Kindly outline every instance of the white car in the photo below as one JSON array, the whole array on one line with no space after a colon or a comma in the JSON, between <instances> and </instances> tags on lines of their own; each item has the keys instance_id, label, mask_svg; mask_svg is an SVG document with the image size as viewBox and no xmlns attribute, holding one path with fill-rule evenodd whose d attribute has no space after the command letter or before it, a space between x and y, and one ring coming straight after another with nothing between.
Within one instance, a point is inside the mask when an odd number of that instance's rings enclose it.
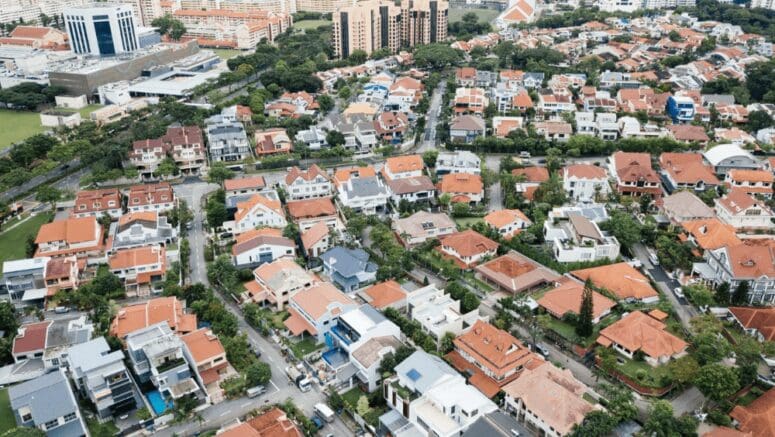
<instances>
[{"instance_id":1,"label":"white car","mask_svg":"<svg viewBox=\"0 0 775 437\"><path fill-rule=\"evenodd\" d=\"M675 287L673 291L676 297L680 298L684 298L685 296L682 290L682 287Z\"/></svg>"}]
</instances>

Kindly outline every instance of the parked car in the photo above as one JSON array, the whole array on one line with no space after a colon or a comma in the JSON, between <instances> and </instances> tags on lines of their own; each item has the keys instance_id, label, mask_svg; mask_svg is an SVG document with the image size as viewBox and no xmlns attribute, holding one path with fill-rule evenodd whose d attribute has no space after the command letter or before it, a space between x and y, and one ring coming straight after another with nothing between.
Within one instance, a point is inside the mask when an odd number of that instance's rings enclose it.
<instances>
[{"instance_id":1,"label":"parked car","mask_svg":"<svg viewBox=\"0 0 775 437\"><path fill-rule=\"evenodd\" d=\"M675 287L673 291L676 297L683 299L685 296L682 290L682 287Z\"/></svg>"}]
</instances>

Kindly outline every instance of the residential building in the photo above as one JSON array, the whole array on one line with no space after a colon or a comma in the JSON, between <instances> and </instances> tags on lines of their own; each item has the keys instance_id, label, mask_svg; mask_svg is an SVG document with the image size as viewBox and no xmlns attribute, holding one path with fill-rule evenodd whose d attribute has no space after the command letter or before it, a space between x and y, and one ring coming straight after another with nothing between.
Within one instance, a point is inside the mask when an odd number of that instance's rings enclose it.
<instances>
[{"instance_id":1,"label":"residential building","mask_svg":"<svg viewBox=\"0 0 775 437\"><path fill-rule=\"evenodd\" d=\"M410 122L408 116L401 112L394 113L394 112L385 111L380 113L374 121L373 126L374 130L381 140L386 143L396 145L400 145L404 139L404 135L410 129Z\"/></svg>"},{"instance_id":2,"label":"residential building","mask_svg":"<svg viewBox=\"0 0 775 437\"><path fill-rule=\"evenodd\" d=\"M570 435L574 429L582 424L586 415L601 408L587 401L584 396L589 391L588 387L574 377L569 369L561 369L550 363L530 369L526 369L519 378L502 388L505 393L505 408L509 413L514 414L519 422L524 423L531 429L535 430L542 435L557 437Z\"/></svg>"},{"instance_id":3,"label":"residential building","mask_svg":"<svg viewBox=\"0 0 775 437\"><path fill-rule=\"evenodd\" d=\"M92 340L70 347L68 351L69 370L76 387L80 393L94 404L98 416L102 419L107 419L135 409L139 402L139 395L124 363L124 354L120 351L111 351L104 337L98 337Z\"/></svg>"},{"instance_id":4,"label":"residential building","mask_svg":"<svg viewBox=\"0 0 775 437\"><path fill-rule=\"evenodd\" d=\"M533 124L536 133L544 136L544 139L548 141L561 142L567 142L573 133L573 128L571 124L563 121L550 120L550 121L537 122Z\"/></svg>"},{"instance_id":5,"label":"residential building","mask_svg":"<svg viewBox=\"0 0 775 437\"><path fill-rule=\"evenodd\" d=\"M208 169L206 151L201 129L197 126L187 126L183 127L168 127L166 135L161 138L168 145L171 155L182 175L189 175L194 176L206 174Z\"/></svg>"},{"instance_id":6,"label":"residential building","mask_svg":"<svg viewBox=\"0 0 775 437\"><path fill-rule=\"evenodd\" d=\"M512 170L512 175L517 176L517 181L515 184L516 193L520 193L527 199L532 201L535 191L541 183L548 181L550 177L547 167L533 166L518 168Z\"/></svg>"},{"instance_id":7,"label":"residential building","mask_svg":"<svg viewBox=\"0 0 775 437\"><path fill-rule=\"evenodd\" d=\"M200 399L203 395L201 389L198 385L191 370L195 365L187 360L184 343L181 338L172 331L166 322L160 322L130 333L126 338L126 350L130 364L140 384L151 382L160 393L166 404L171 400L175 400L187 395L192 395Z\"/></svg>"},{"instance_id":8,"label":"residential building","mask_svg":"<svg viewBox=\"0 0 775 437\"><path fill-rule=\"evenodd\" d=\"M305 231L301 231L301 237L302 247L307 257L312 258L318 257L332 247L334 239L330 229L325 223L319 222L314 225Z\"/></svg>"},{"instance_id":9,"label":"residential building","mask_svg":"<svg viewBox=\"0 0 775 437\"><path fill-rule=\"evenodd\" d=\"M402 47L406 46L411 47L445 41L447 37L449 2L444 0L402 0L400 6L401 10L400 29L401 34L400 43Z\"/></svg>"},{"instance_id":10,"label":"residential building","mask_svg":"<svg viewBox=\"0 0 775 437\"><path fill-rule=\"evenodd\" d=\"M605 259L614 260L619 257L620 245L616 237L604 234L595 222L578 213L569 213L565 215L560 215L544 222L544 240L552 242L552 252L556 260L563 263L572 262L591 262Z\"/></svg>"},{"instance_id":11,"label":"residential building","mask_svg":"<svg viewBox=\"0 0 775 437\"><path fill-rule=\"evenodd\" d=\"M338 317L358 307L357 303L330 283L326 282L320 282L297 293L290 297L287 310L291 316L283 322L293 336L299 336L306 332L315 338L317 342L324 342L327 334L334 325Z\"/></svg>"},{"instance_id":12,"label":"residential building","mask_svg":"<svg viewBox=\"0 0 775 437\"><path fill-rule=\"evenodd\" d=\"M681 225L686 234L685 240L693 244L700 249L702 254L709 250L715 250L727 246L735 246L743 242L738 238L734 227L724 223L715 217L704 219L699 219L682 222Z\"/></svg>"},{"instance_id":13,"label":"residential building","mask_svg":"<svg viewBox=\"0 0 775 437\"><path fill-rule=\"evenodd\" d=\"M436 174L440 176L451 173L462 173L479 175L481 172L481 160L477 155L469 151L461 150L452 152L444 151L440 152L437 158L435 166Z\"/></svg>"},{"instance_id":14,"label":"residential building","mask_svg":"<svg viewBox=\"0 0 775 437\"><path fill-rule=\"evenodd\" d=\"M696 112L695 109L695 102L691 97L678 95L668 97L666 108L666 114L672 119L673 123L688 123L694 120Z\"/></svg>"},{"instance_id":15,"label":"residential building","mask_svg":"<svg viewBox=\"0 0 775 437\"><path fill-rule=\"evenodd\" d=\"M681 153L665 152L660 155L659 161L662 177L666 190L671 193L676 190L685 189L691 189L698 192L704 191L708 189L713 189L720 185L720 182L714 173L714 169L703 162L703 156L698 153Z\"/></svg>"},{"instance_id":16,"label":"residential building","mask_svg":"<svg viewBox=\"0 0 775 437\"><path fill-rule=\"evenodd\" d=\"M132 149L129 153L129 162L136 168L142 179L152 179L155 175L159 165L167 155L167 147L160 137L159 139L148 139L133 142Z\"/></svg>"},{"instance_id":17,"label":"residential building","mask_svg":"<svg viewBox=\"0 0 775 437\"><path fill-rule=\"evenodd\" d=\"M275 437L303 437L303 433L284 411L279 408L275 407L253 418L246 422L230 425L226 428L219 431L217 435L221 437L243 437L247 436L254 437L270 436Z\"/></svg>"},{"instance_id":18,"label":"residential building","mask_svg":"<svg viewBox=\"0 0 775 437\"><path fill-rule=\"evenodd\" d=\"M151 184L132 186L129 190L127 202L127 208L128 212L155 211L160 213L172 210L175 205L175 199L173 190L171 186L168 182L162 182L157 184Z\"/></svg>"},{"instance_id":19,"label":"residential building","mask_svg":"<svg viewBox=\"0 0 775 437\"><path fill-rule=\"evenodd\" d=\"M474 267L485 259L495 255L499 246L498 243L486 237L471 229L468 229L464 231L446 235L440 238L440 245L437 249L448 258L452 259L457 265L465 269Z\"/></svg>"},{"instance_id":20,"label":"residential building","mask_svg":"<svg viewBox=\"0 0 775 437\"><path fill-rule=\"evenodd\" d=\"M745 240L743 243L721 247L715 250L706 250L704 256L704 262L694 263L692 273L702 281L714 287L724 283L729 283L733 291L743 282L749 282L749 291L747 301L750 305L771 305L775 300L775 262L773 262L773 248L771 240Z\"/></svg>"},{"instance_id":21,"label":"residential building","mask_svg":"<svg viewBox=\"0 0 775 437\"><path fill-rule=\"evenodd\" d=\"M483 320L477 320L473 326L464 333L456 337L454 341L454 350L446 355L452 366L462 373L469 375L469 383L474 386L488 398L492 398L507 384L520 377L524 370L538 367L545 364L544 359L529 350L527 346L506 331L501 330Z\"/></svg>"},{"instance_id":22,"label":"residential building","mask_svg":"<svg viewBox=\"0 0 775 437\"><path fill-rule=\"evenodd\" d=\"M296 253L296 245L294 241L283 236L282 230L271 228L263 228L257 229L249 230L236 236L236 240L232 248L233 261L236 267L240 268L251 267L256 267L261 264L273 261L283 257L295 257Z\"/></svg>"},{"instance_id":23,"label":"residential building","mask_svg":"<svg viewBox=\"0 0 775 437\"><path fill-rule=\"evenodd\" d=\"M77 437L88 435L88 430L79 409L77 400L65 375L64 368L8 388L8 395L10 406L17 426L36 428L50 436Z\"/></svg>"},{"instance_id":24,"label":"residential building","mask_svg":"<svg viewBox=\"0 0 775 437\"><path fill-rule=\"evenodd\" d=\"M237 210L235 214L233 224L228 222L223 224L226 227L232 227L234 234L240 234L259 227L265 227L284 228L287 224L283 210L280 201L270 199L261 194L254 194L246 201L237 203Z\"/></svg>"},{"instance_id":25,"label":"residential building","mask_svg":"<svg viewBox=\"0 0 775 437\"><path fill-rule=\"evenodd\" d=\"M616 189L620 194L638 197L645 195L649 195L656 199L662 196L662 190L660 184L660 178L653 169L651 165L651 156L647 153L631 153L618 151L613 154L610 159L610 173L614 176Z\"/></svg>"},{"instance_id":26,"label":"residential building","mask_svg":"<svg viewBox=\"0 0 775 437\"><path fill-rule=\"evenodd\" d=\"M319 104L315 100L314 96L304 91L300 91L295 93L285 92L277 99L266 105L264 113L270 117L281 118L287 117L292 118L297 118L303 115L315 116L319 108Z\"/></svg>"},{"instance_id":27,"label":"residential building","mask_svg":"<svg viewBox=\"0 0 775 437\"><path fill-rule=\"evenodd\" d=\"M462 143L469 144L479 137L484 137L486 132L486 125L484 119L476 115L461 115L455 117L450 121L449 128L449 135L451 143Z\"/></svg>"},{"instance_id":28,"label":"residential building","mask_svg":"<svg viewBox=\"0 0 775 437\"><path fill-rule=\"evenodd\" d=\"M325 139L326 134L323 130L316 126L311 126L306 130L302 130L298 131L295 137L295 141L302 143L311 150L320 150L321 148L328 147L328 145Z\"/></svg>"},{"instance_id":29,"label":"residential building","mask_svg":"<svg viewBox=\"0 0 775 437\"><path fill-rule=\"evenodd\" d=\"M384 393L388 406L398 413L410 424L415 435L434 435L442 437L458 436L481 417L497 410L497 406L472 386L466 384L465 379L440 358L418 350L395 367L396 375L384 382ZM385 415L379 420L384 424Z\"/></svg>"},{"instance_id":30,"label":"residential building","mask_svg":"<svg viewBox=\"0 0 775 437\"><path fill-rule=\"evenodd\" d=\"M215 115L205 120L208 147L211 160L225 162L240 161L252 156L251 147L244 129L242 123L233 118L225 117L222 115Z\"/></svg>"},{"instance_id":31,"label":"residential building","mask_svg":"<svg viewBox=\"0 0 775 437\"><path fill-rule=\"evenodd\" d=\"M532 225L532 221L521 211L517 209L505 209L493 211L484 217L485 223L491 228L497 231L504 239L509 239L517 235L523 230Z\"/></svg>"},{"instance_id":32,"label":"residential building","mask_svg":"<svg viewBox=\"0 0 775 437\"><path fill-rule=\"evenodd\" d=\"M43 292L36 292L35 290L46 290L46 275L47 265L51 259L50 257L37 257L26 259L3 261L2 279L7 294L2 297L9 300L22 299L27 292L33 290L29 293L37 295L39 293L45 295Z\"/></svg>"},{"instance_id":33,"label":"residential building","mask_svg":"<svg viewBox=\"0 0 775 437\"><path fill-rule=\"evenodd\" d=\"M523 129L523 118L514 116L515 117L497 116L492 118L492 133L498 138L506 138L511 132Z\"/></svg>"},{"instance_id":34,"label":"residential building","mask_svg":"<svg viewBox=\"0 0 775 437\"><path fill-rule=\"evenodd\" d=\"M94 327L84 314L80 316L25 324L20 327L12 341L11 354L15 363L40 360L43 368L47 371L63 366L67 361L69 347L89 340L94 332Z\"/></svg>"},{"instance_id":35,"label":"residential building","mask_svg":"<svg viewBox=\"0 0 775 437\"><path fill-rule=\"evenodd\" d=\"M354 212L366 214L373 214L383 211L390 197L390 193L388 188L381 179L377 177L373 168L369 167L341 171L343 170L338 171L335 176L336 180L335 183L339 196L339 200L343 206L351 208Z\"/></svg>"},{"instance_id":36,"label":"residential building","mask_svg":"<svg viewBox=\"0 0 775 437\"><path fill-rule=\"evenodd\" d=\"M730 169L727 173L724 181L731 191L741 191L752 196L760 196L766 198L771 198L773 193L773 182L774 178L772 172L765 170L756 170Z\"/></svg>"},{"instance_id":37,"label":"residential building","mask_svg":"<svg viewBox=\"0 0 775 437\"><path fill-rule=\"evenodd\" d=\"M407 292L403 289L399 283L394 280L388 280L370 286L358 293L359 297L376 309L381 311L389 307L399 310L403 310L406 306L406 302Z\"/></svg>"},{"instance_id":38,"label":"residential building","mask_svg":"<svg viewBox=\"0 0 775 437\"><path fill-rule=\"evenodd\" d=\"M173 18L181 21L186 27L186 37L194 38L198 44L204 47L226 47L244 50L253 48L264 39L271 43L292 25L292 17L288 14L267 10L241 11L227 8L231 6L224 2L213 1L213 7L189 8L176 9L172 14ZM262 3L255 6L266 6Z\"/></svg>"},{"instance_id":39,"label":"residential building","mask_svg":"<svg viewBox=\"0 0 775 437\"><path fill-rule=\"evenodd\" d=\"M677 141L690 143L694 143L705 146L711 140L706 133L704 127L687 124L675 124L667 126L670 137Z\"/></svg>"},{"instance_id":40,"label":"residential building","mask_svg":"<svg viewBox=\"0 0 775 437\"><path fill-rule=\"evenodd\" d=\"M386 182L391 194L391 200L395 206L399 206L401 201L406 201L412 203L427 201L434 198L435 192L435 186L428 176L423 175L421 176L388 180Z\"/></svg>"},{"instance_id":41,"label":"residential building","mask_svg":"<svg viewBox=\"0 0 775 437\"><path fill-rule=\"evenodd\" d=\"M477 174L457 173L451 173L443 175L437 186L438 192L440 196L446 194L450 196L453 203L457 202L473 204L481 202L484 196L484 188L481 176Z\"/></svg>"},{"instance_id":42,"label":"residential building","mask_svg":"<svg viewBox=\"0 0 775 437\"><path fill-rule=\"evenodd\" d=\"M424 164L422 157L419 155L408 155L406 156L390 157L386 159L382 172L385 177L385 179L390 180L423 176Z\"/></svg>"},{"instance_id":43,"label":"residential building","mask_svg":"<svg viewBox=\"0 0 775 437\"><path fill-rule=\"evenodd\" d=\"M401 34L401 8L392 3L381 0L367 0L355 6L345 6L338 9L332 14L333 24L332 42L335 56L342 59L348 57L357 50L361 50L368 54L383 48L389 49L391 53L396 53L402 45Z\"/></svg>"},{"instance_id":44,"label":"residential building","mask_svg":"<svg viewBox=\"0 0 775 437\"><path fill-rule=\"evenodd\" d=\"M474 114L476 115L483 116L485 110L489 104L489 99L486 97L485 90L481 88L466 88L462 87L456 89L453 104L454 111L456 115Z\"/></svg>"},{"instance_id":45,"label":"residential building","mask_svg":"<svg viewBox=\"0 0 775 437\"><path fill-rule=\"evenodd\" d=\"M327 197L321 198L313 198L305 200L291 201L287 202L286 207L292 222L298 225L301 232L308 230L318 223L325 223L329 229L338 230L344 229L344 225L339 217L338 212L331 198Z\"/></svg>"},{"instance_id":46,"label":"residential building","mask_svg":"<svg viewBox=\"0 0 775 437\"><path fill-rule=\"evenodd\" d=\"M130 333L147 327L155 323L165 321L174 333L185 334L196 329L197 323L196 314L185 314L185 302L173 297L161 297L138 303L125 306L119 309L110 326L110 334L122 340Z\"/></svg>"},{"instance_id":47,"label":"residential building","mask_svg":"<svg viewBox=\"0 0 775 437\"><path fill-rule=\"evenodd\" d=\"M739 326L745 332L755 338L760 342L771 341L775 340L775 308L768 308L734 307L728 307L729 313L732 318Z\"/></svg>"},{"instance_id":48,"label":"residential building","mask_svg":"<svg viewBox=\"0 0 775 437\"><path fill-rule=\"evenodd\" d=\"M106 214L110 216L114 220L119 218L122 213L122 197L118 189L112 188L107 189L93 190L87 190L79 191L76 195L75 203L70 216L76 218L94 217L99 218Z\"/></svg>"},{"instance_id":49,"label":"residential building","mask_svg":"<svg viewBox=\"0 0 775 437\"><path fill-rule=\"evenodd\" d=\"M607 171L603 167L587 164L575 164L567 166L562 169L562 173L563 187L569 198L577 202L590 202L606 198L610 192L610 188Z\"/></svg>"},{"instance_id":50,"label":"residential building","mask_svg":"<svg viewBox=\"0 0 775 437\"><path fill-rule=\"evenodd\" d=\"M557 273L515 251L510 251L506 254L477 266L475 270L477 278L503 291L515 294L534 289L556 282L560 277Z\"/></svg>"},{"instance_id":51,"label":"residential building","mask_svg":"<svg viewBox=\"0 0 775 437\"><path fill-rule=\"evenodd\" d=\"M731 144L722 144L714 147L703 152L703 156L708 163L713 167L716 174L720 176L725 176L728 171L734 169L744 169L755 170L762 167L761 163L750 153L742 149L739 145Z\"/></svg>"},{"instance_id":52,"label":"residential building","mask_svg":"<svg viewBox=\"0 0 775 437\"><path fill-rule=\"evenodd\" d=\"M639 352L643 354L646 363L655 367L686 355L688 344L683 340L668 332L664 323L651 316L639 311L634 311L625 315L618 321L600 331L597 343L605 347L611 347L616 351L630 359L634 359L635 355Z\"/></svg>"},{"instance_id":53,"label":"residential building","mask_svg":"<svg viewBox=\"0 0 775 437\"><path fill-rule=\"evenodd\" d=\"M716 213L719 219L739 230L773 229L774 225L772 219L775 218L775 213L767 206L765 202L757 199L741 190L733 190L720 198L714 200L716 208Z\"/></svg>"},{"instance_id":54,"label":"residential building","mask_svg":"<svg viewBox=\"0 0 775 437\"><path fill-rule=\"evenodd\" d=\"M360 248L352 249L340 246L336 246L319 256L323 263L323 272L331 279L333 283L346 292L350 293L376 280L376 274L378 266L374 263L369 261L369 253Z\"/></svg>"},{"instance_id":55,"label":"residential building","mask_svg":"<svg viewBox=\"0 0 775 437\"><path fill-rule=\"evenodd\" d=\"M716 215L712 208L708 207L703 201L690 191L678 191L671 195L664 197L662 201L661 210L669 220L674 223L682 223L691 220L708 219L715 218Z\"/></svg>"},{"instance_id":56,"label":"residential building","mask_svg":"<svg viewBox=\"0 0 775 437\"><path fill-rule=\"evenodd\" d=\"M572 99L572 95L568 92L564 90L561 92L554 92L553 90L545 89L541 89L538 95L537 110L543 114L559 114L563 112L576 112L576 106Z\"/></svg>"},{"instance_id":57,"label":"residential building","mask_svg":"<svg viewBox=\"0 0 775 437\"><path fill-rule=\"evenodd\" d=\"M51 257L70 256L84 257L101 254L103 247L103 230L94 216L79 218L70 218L62 220L57 220L41 226L35 240L37 247L35 257L47 256Z\"/></svg>"},{"instance_id":58,"label":"residential building","mask_svg":"<svg viewBox=\"0 0 775 437\"><path fill-rule=\"evenodd\" d=\"M410 319L418 321L424 331L438 341L448 332L459 335L481 318L477 308L467 313L462 313L460 307L460 301L453 299L441 289L432 284L407 293L406 301Z\"/></svg>"},{"instance_id":59,"label":"residential building","mask_svg":"<svg viewBox=\"0 0 775 437\"><path fill-rule=\"evenodd\" d=\"M130 5L113 3L92 3L88 5L65 8L63 14L72 52L81 55L107 56L118 55L135 51L140 47L137 35L137 20Z\"/></svg>"},{"instance_id":60,"label":"residential building","mask_svg":"<svg viewBox=\"0 0 775 437\"><path fill-rule=\"evenodd\" d=\"M165 246L173 242L177 237L177 230L167 223L167 217L159 215L156 211L125 213L119 220L117 225L113 227L112 244L110 251L125 249L143 246L161 245Z\"/></svg>"},{"instance_id":61,"label":"residential building","mask_svg":"<svg viewBox=\"0 0 775 437\"><path fill-rule=\"evenodd\" d=\"M235 196L248 196L261 193L262 191L266 189L266 182L263 176L255 176L251 177L247 177L223 180L223 187L227 198Z\"/></svg>"},{"instance_id":62,"label":"residential building","mask_svg":"<svg viewBox=\"0 0 775 437\"><path fill-rule=\"evenodd\" d=\"M461 437L471 437L490 436L507 437L514 434L512 430L519 432L522 435L529 435L529 431L520 425L512 416L507 414L500 410L496 410L481 417L470 426L467 431L462 434Z\"/></svg>"},{"instance_id":63,"label":"residential building","mask_svg":"<svg viewBox=\"0 0 775 437\"><path fill-rule=\"evenodd\" d=\"M227 359L225 349L216 335L208 328L201 328L180 337L184 344L183 352L187 362L191 363L196 380L204 389L211 404L215 404L225 399L225 394L220 385L223 381L233 376L237 376L237 372L233 369Z\"/></svg>"},{"instance_id":64,"label":"residential building","mask_svg":"<svg viewBox=\"0 0 775 437\"><path fill-rule=\"evenodd\" d=\"M560 320L564 319L569 313L578 316L583 299L584 288L584 284L570 278L563 278L561 284L557 287L546 292L537 302L540 307L545 309L547 313ZM611 313L611 309L616 306L616 302L593 290L592 293L592 303L593 307L592 316L592 323L595 324L599 323L601 319Z\"/></svg>"},{"instance_id":65,"label":"residential building","mask_svg":"<svg viewBox=\"0 0 775 437\"><path fill-rule=\"evenodd\" d=\"M117 251L108 256L108 264L110 271L118 277L123 283L129 296L149 296L152 290L159 286L158 284L164 281L166 274L167 267L166 252L164 246L143 246Z\"/></svg>"},{"instance_id":66,"label":"residential building","mask_svg":"<svg viewBox=\"0 0 775 437\"><path fill-rule=\"evenodd\" d=\"M735 406L729 414L742 435L764 435L771 436L773 427L772 417L775 410L775 390L769 389L762 395L746 406L740 405Z\"/></svg>"},{"instance_id":67,"label":"residential building","mask_svg":"<svg viewBox=\"0 0 775 437\"><path fill-rule=\"evenodd\" d=\"M298 265L292 258L282 257L271 262L262 264L253 270L254 280L244 284L246 291L242 297L244 301L251 301L257 303L267 302L276 307L278 311L282 311L290 298L296 293L313 285L317 280L316 276Z\"/></svg>"},{"instance_id":68,"label":"residential building","mask_svg":"<svg viewBox=\"0 0 775 437\"><path fill-rule=\"evenodd\" d=\"M332 185L330 179L322 169L313 163L305 172L294 166L290 169L284 180L287 194L289 200L297 200L310 198L330 196L332 192Z\"/></svg>"},{"instance_id":69,"label":"residential building","mask_svg":"<svg viewBox=\"0 0 775 437\"><path fill-rule=\"evenodd\" d=\"M651 287L649 279L636 269L625 262L613 264L571 271L570 274L582 281L590 280L597 289L605 290L620 300L631 300L640 301L644 303L652 303L659 300L659 293Z\"/></svg>"},{"instance_id":70,"label":"residential building","mask_svg":"<svg viewBox=\"0 0 775 437\"><path fill-rule=\"evenodd\" d=\"M277 154L285 154L290 153L293 144L286 132L285 129L279 128L274 128L264 131L258 131L254 133L254 137L256 146L255 152L257 157L260 158Z\"/></svg>"},{"instance_id":71,"label":"residential building","mask_svg":"<svg viewBox=\"0 0 775 437\"><path fill-rule=\"evenodd\" d=\"M430 239L440 238L456 232L456 226L454 222L447 214L441 213L433 213L425 211L419 211L408 217L397 219L392 222L392 228L402 243L406 247L412 247L423 243Z\"/></svg>"}]
</instances>

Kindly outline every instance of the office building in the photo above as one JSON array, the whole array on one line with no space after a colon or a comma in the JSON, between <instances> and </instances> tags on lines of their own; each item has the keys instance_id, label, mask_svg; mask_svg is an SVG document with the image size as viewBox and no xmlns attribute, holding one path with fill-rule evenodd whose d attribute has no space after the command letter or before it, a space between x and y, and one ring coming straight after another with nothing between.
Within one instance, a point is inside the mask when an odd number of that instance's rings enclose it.
<instances>
[{"instance_id":1,"label":"office building","mask_svg":"<svg viewBox=\"0 0 775 437\"><path fill-rule=\"evenodd\" d=\"M136 31L136 21L132 7L124 4L102 3L64 9L64 14L66 27L71 44L72 51L77 54L103 56L109 56L136 51L139 47Z\"/></svg>"}]
</instances>

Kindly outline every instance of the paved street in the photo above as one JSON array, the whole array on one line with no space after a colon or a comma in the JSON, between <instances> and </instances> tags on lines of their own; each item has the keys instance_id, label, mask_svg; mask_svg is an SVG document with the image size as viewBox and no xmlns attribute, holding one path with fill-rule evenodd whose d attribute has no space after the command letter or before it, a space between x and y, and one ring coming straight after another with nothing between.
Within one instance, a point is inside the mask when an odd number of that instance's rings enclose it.
<instances>
[{"instance_id":1,"label":"paved street","mask_svg":"<svg viewBox=\"0 0 775 437\"><path fill-rule=\"evenodd\" d=\"M425 127L420 146L417 148L416 153L421 154L426 151L436 149L436 126L438 122L438 116L442 101L442 97L445 91L446 85L446 81L441 81L437 87L433 92L431 98L428 112L425 119L426 120Z\"/></svg>"}]
</instances>

